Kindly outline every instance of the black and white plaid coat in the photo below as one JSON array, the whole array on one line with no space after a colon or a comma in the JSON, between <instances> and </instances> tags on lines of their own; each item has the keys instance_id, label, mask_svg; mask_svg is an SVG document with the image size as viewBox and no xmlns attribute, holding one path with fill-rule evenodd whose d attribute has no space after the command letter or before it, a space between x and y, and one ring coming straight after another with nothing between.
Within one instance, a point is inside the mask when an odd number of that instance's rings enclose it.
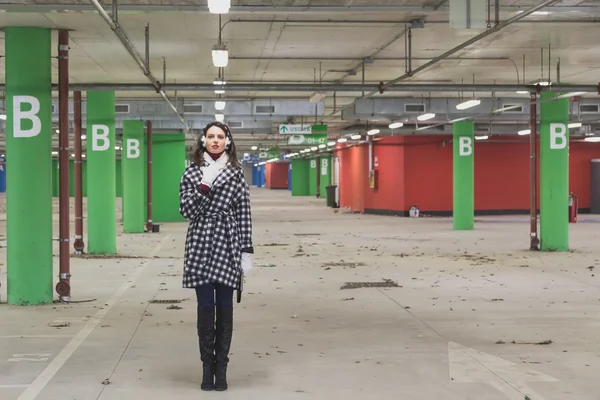
<instances>
[{"instance_id":1,"label":"black and white plaid coat","mask_svg":"<svg viewBox=\"0 0 600 400\"><path fill-rule=\"evenodd\" d=\"M229 164L224 168L214 182L208 195L204 195L200 190L202 171L197 164L193 163L186 168L180 183L180 214L190 221L187 232L184 261L183 288L193 288L208 283L222 283L237 290L242 273L241 264L241 249L252 248L252 225L249 189L244 177L242 169L236 169Z\"/></svg>"}]
</instances>

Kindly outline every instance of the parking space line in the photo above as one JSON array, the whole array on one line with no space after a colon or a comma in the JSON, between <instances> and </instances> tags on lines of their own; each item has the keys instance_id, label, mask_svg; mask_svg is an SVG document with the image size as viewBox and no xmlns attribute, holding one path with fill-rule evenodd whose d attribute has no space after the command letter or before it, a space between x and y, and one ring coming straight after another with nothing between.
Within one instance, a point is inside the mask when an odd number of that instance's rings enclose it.
<instances>
[{"instance_id":1,"label":"parking space line","mask_svg":"<svg viewBox=\"0 0 600 400\"><path fill-rule=\"evenodd\" d=\"M0 384L0 389L5 389L22 388L26 388L30 385L28 384Z\"/></svg>"},{"instance_id":2,"label":"parking space line","mask_svg":"<svg viewBox=\"0 0 600 400\"><path fill-rule=\"evenodd\" d=\"M98 311L88 322L84 327L67 345L50 363L41 373L18 398L18 400L33 400L41 393L48 383L97 326L104 316L108 313L121 297L137 280L141 276L147 265L153 260L145 260L138 267L111 297L105 304L104 308ZM160 243L153 249L147 258L152 259L170 237L170 235L166 235Z\"/></svg>"},{"instance_id":3,"label":"parking space line","mask_svg":"<svg viewBox=\"0 0 600 400\"><path fill-rule=\"evenodd\" d=\"M35 338L33 339L40 338L71 338L75 335L3 335L5 336L0 336L0 339L22 338Z\"/></svg>"}]
</instances>

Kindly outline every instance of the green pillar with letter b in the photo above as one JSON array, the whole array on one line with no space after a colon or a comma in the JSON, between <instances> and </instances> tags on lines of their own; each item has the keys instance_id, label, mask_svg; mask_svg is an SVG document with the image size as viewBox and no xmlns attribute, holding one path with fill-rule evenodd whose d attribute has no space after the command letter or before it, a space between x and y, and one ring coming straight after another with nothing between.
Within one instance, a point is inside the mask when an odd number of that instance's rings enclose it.
<instances>
[{"instance_id":1,"label":"green pillar with letter b","mask_svg":"<svg viewBox=\"0 0 600 400\"><path fill-rule=\"evenodd\" d=\"M568 132L569 110L569 98L550 100L558 94L553 92L542 92L540 108L540 249L544 251L569 251L568 224L569 170L569 141Z\"/></svg>"},{"instance_id":2,"label":"green pillar with letter b","mask_svg":"<svg viewBox=\"0 0 600 400\"><path fill-rule=\"evenodd\" d=\"M453 228L456 230L472 230L474 227L474 121L460 121L453 124Z\"/></svg>"}]
</instances>

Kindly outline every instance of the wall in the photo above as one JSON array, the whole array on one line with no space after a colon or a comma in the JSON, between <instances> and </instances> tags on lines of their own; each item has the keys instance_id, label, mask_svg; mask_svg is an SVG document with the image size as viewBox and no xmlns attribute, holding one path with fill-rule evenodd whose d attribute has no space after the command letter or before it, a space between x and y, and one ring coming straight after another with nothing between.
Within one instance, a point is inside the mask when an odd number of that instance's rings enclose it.
<instances>
[{"instance_id":1,"label":"wall","mask_svg":"<svg viewBox=\"0 0 600 400\"><path fill-rule=\"evenodd\" d=\"M373 152L380 166L374 168L378 174L378 184L375 190L368 187L368 145L336 151L341 163L340 183L340 205L354 211L406 215L411 206L416 205L421 211L450 215L452 208L452 149L451 136L409 137L411 136L387 138L376 143ZM475 209L478 214L525 213L529 211L529 147L528 138L513 136L500 142L476 141L475 150ZM570 190L578 196L580 209L585 212L590 206L590 159L600 158L600 143L572 142L570 146ZM364 197L364 205L362 208L360 196ZM539 171L538 167L538 191L539 195Z\"/></svg>"},{"instance_id":2,"label":"wall","mask_svg":"<svg viewBox=\"0 0 600 400\"><path fill-rule=\"evenodd\" d=\"M270 189L288 189L288 171L289 167L287 163L270 163L266 165L266 187Z\"/></svg>"}]
</instances>

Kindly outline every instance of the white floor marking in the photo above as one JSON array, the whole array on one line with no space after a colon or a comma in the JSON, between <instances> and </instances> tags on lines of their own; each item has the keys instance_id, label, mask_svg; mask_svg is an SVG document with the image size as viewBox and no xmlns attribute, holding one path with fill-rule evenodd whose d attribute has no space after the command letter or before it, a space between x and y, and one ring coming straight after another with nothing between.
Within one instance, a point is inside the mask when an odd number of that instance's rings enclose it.
<instances>
[{"instance_id":1,"label":"white floor marking","mask_svg":"<svg viewBox=\"0 0 600 400\"><path fill-rule=\"evenodd\" d=\"M0 384L0 389L6 389L21 388L25 388L29 386L28 384Z\"/></svg>"},{"instance_id":2,"label":"white floor marking","mask_svg":"<svg viewBox=\"0 0 600 400\"><path fill-rule=\"evenodd\" d=\"M450 377L456 382L483 382L489 384L507 396L510 400L523 400L526 394L533 400L544 400L544 397L540 395L527 386L527 382L555 382L557 379L511 362L461 345L450 341L448 345L449 357Z\"/></svg>"},{"instance_id":3,"label":"white floor marking","mask_svg":"<svg viewBox=\"0 0 600 400\"><path fill-rule=\"evenodd\" d=\"M41 338L71 338L75 335L6 335L4 336L0 336L0 339L21 338L36 338L34 339Z\"/></svg>"},{"instance_id":4,"label":"white floor marking","mask_svg":"<svg viewBox=\"0 0 600 400\"><path fill-rule=\"evenodd\" d=\"M27 354L13 354L8 360L8 362L15 362L26 361L41 362L48 361L49 357L53 354L43 353L29 353Z\"/></svg>"},{"instance_id":5,"label":"white floor marking","mask_svg":"<svg viewBox=\"0 0 600 400\"><path fill-rule=\"evenodd\" d=\"M37 377L29 386L16 400L34 400L43 390L48 383L97 326L102 319L111 309L125 292L134 284L143 272L150 260L142 262L130 276L112 296L105 304L104 308L95 314L82 329ZM149 259L153 258L163 245L171 237L167 234L163 239L153 250L148 256Z\"/></svg>"}]
</instances>

